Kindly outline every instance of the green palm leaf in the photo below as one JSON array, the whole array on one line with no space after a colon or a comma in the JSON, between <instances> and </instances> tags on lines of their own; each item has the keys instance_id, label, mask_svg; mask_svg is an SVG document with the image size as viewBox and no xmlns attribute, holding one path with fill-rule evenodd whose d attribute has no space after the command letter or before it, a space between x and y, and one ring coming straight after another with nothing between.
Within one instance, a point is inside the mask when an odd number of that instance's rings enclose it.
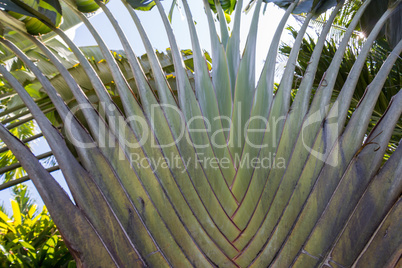
<instances>
[{"instance_id":1,"label":"green palm leaf","mask_svg":"<svg viewBox=\"0 0 402 268\"><path fill-rule=\"evenodd\" d=\"M15 155L38 189L78 263L84 266L151 267L310 267L334 265L365 267L396 266L401 251L400 221L401 167L401 146L383 163L383 158L402 112L402 91L396 90L387 108L370 128L372 113L381 97L383 87L402 51L402 41L398 41L392 52L377 65L377 72L362 90L356 90L375 41L400 4L391 5L379 18L357 56L349 66L341 86L337 88L339 73L352 36L371 1L365 1L353 18L322 73L320 69L327 47L327 36L342 4L335 1L272 1L288 9L273 38L261 76L255 74L255 50L259 15L263 0L257 1L244 53L240 53L240 25L242 2L228 1L204 1L212 45L212 58L201 49L188 2L183 0L193 50L179 50L168 16L159 1L123 1L139 31L148 56L137 57L116 19L103 2L95 0L115 30L123 46L123 51L111 51L74 1L66 1L65 6L83 22L97 42L97 47L78 48L64 32L42 14L35 15L67 44L71 52L54 42L51 50L40 39L27 33L24 25L4 12L0 20L5 30L0 42L7 58L14 54L20 59L0 68L3 84L13 88L4 91L4 99L16 93L30 111L23 110L24 116L32 114L48 142L72 193L74 204L63 192L33 154L2 125L0 127L0 138ZM275 64L281 35L291 12L308 12L289 54L289 59L278 88L274 91ZM155 5L161 15L171 48L166 55L154 51L134 8L149 9ZM304 36L311 19L332 6L336 6L309 54L303 52L306 48ZM38 101L44 96L49 97L62 127L61 132L47 120L45 106ZM233 29L230 35L225 21L220 19L221 37L217 33L212 8L222 17L223 12L235 11ZM309 58L301 84L292 82L300 56ZM25 39L25 47L34 46L33 50L22 50L13 43L12 32ZM350 109L353 99L358 99L358 104ZM36 97L25 90L42 93ZM366 225L361 219L371 219Z\"/></svg>"}]
</instances>

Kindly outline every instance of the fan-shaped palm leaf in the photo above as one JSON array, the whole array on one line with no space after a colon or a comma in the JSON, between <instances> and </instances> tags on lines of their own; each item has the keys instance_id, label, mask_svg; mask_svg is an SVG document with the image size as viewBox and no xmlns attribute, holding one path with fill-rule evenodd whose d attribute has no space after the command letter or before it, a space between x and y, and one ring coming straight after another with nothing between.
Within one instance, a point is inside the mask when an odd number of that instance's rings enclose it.
<instances>
[{"instance_id":1,"label":"fan-shaped palm leaf","mask_svg":"<svg viewBox=\"0 0 402 268\"><path fill-rule=\"evenodd\" d=\"M240 55L239 44L242 1L237 2L234 26L230 37L224 31L220 41L217 37L209 2L204 0L211 33L212 49L212 70L208 69L198 38L187 1L182 0L193 46L194 85L190 80L168 18L160 2L156 0L155 4L162 17L170 43L176 79L176 91L171 89L158 59L131 5L149 1L124 1L144 43L155 83L151 84L118 23L104 3L95 1L103 10L119 36L138 91L137 97L121 66L93 27L71 2L66 2L86 25L95 39L110 71L122 109L118 105L88 59L64 32L42 18L42 22L60 36L71 49L90 82L101 105L93 106L81 86L63 64L39 39L27 34L21 26L3 12L0 21L35 44L55 67L67 85L85 119L85 126L72 112L49 79L21 50L6 38L1 38L0 42L17 56L34 75L56 108L64 127L63 134L54 128L20 83L4 66L0 65L0 73L19 95L35 118L46 138L74 197L74 205L28 149L1 124L0 136L19 160L37 187L79 264L83 266L128 267L278 267L298 266L303 267L333 265L367 267L396 266L401 251L400 221L401 167L400 146L381 168L382 159L393 130L402 112L402 91L395 94L387 110L367 137L365 136L371 115L386 79L402 50L401 40L384 62L349 119L348 110L359 78L374 41L397 6L390 6L378 21L368 37L335 100L331 102L340 66L350 38L370 0L366 1L356 13L317 89L312 93L315 77L330 26L341 6L337 4L315 47L305 74L292 103L291 94L296 61L309 20L323 7L333 6L333 1L280 1L287 10L272 41L262 73L257 83L254 68L256 35L262 0L256 1L253 19L244 53ZM275 95L273 81L279 40L288 16L297 8L309 12L290 53L287 66ZM373 218L368 224L361 224L368 207ZM63 139L69 140L75 149L74 154ZM217 4L218 14L224 13Z\"/></svg>"}]
</instances>

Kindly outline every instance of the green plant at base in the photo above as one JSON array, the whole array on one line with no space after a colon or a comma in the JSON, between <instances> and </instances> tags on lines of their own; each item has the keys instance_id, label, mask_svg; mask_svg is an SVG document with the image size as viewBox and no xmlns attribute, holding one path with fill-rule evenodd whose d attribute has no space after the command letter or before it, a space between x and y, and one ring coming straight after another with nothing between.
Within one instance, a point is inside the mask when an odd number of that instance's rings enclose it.
<instances>
[{"instance_id":1,"label":"green plant at base","mask_svg":"<svg viewBox=\"0 0 402 268\"><path fill-rule=\"evenodd\" d=\"M37 209L37 205L32 204L25 185L14 186L14 200L11 200L11 206L13 211L13 215L10 219L3 211L0 211L0 267L75 267L73 259L66 246L54 223L51 219L45 206L40 213Z\"/></svg>"}]
</instances>

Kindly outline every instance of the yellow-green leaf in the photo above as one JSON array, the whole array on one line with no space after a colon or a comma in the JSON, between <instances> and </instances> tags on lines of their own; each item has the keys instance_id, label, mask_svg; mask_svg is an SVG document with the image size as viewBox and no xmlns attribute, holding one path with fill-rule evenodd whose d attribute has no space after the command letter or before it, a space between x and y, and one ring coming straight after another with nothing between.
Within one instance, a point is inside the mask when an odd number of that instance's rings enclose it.
<instances>
[{"instance_id":1,"label":"yellow-green leaf","mask_svg":"<svg viewBox=\"0 0 402 268\"><path fill-rule=\"evenodd\" d=\"M14 200L11 200L11 204L13 212L13 216L15 225L21 225L22 221L21 220L21 215L22 217L18 203Z\"/></svg>"}]
</instances>

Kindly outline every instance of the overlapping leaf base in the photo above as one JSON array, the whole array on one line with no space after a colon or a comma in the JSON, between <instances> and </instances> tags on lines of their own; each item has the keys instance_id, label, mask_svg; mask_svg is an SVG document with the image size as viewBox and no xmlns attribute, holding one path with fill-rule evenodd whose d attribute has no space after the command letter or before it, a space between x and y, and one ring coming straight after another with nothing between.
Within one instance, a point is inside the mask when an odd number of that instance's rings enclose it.
<instances>
[{"instance_id":1,"label":"overlapping leaf base","mask_svg":"<svg viewBox=\"0 0 402 268\"><path fill-rule=\"evenodd\" d=\"M183 1L192 43L193 56L191 80L167 17L159 0L154 1L162 17L170 43L175 82L170 84L166 78L166 64L160 62L135 12L130 5L153 7L150 1L124 1L138 29L148 55L149 67L138 60L119 25L104 3L96 0L117 32L124 49L124 56L113 55L91 24L72 1L64 1L86 25L98 44L103 60L94 65L64 33L38 14L33 14L61 37L75 55L79 70L88 76L79 81L77 74L37 38L26 33L23 25L2 11L0 21L32 42L54 66L58 75L49 80L38 67L5 35L0 43L14 53L34 75L56 108L63 125L63 134L53 127L17 79L1 64L0 71L4 80L17 92L36 120L48 142L73 195L75 204L71 202L60 187L26 147L1 124L0 137L14 153L33 181L79 264L83 266L126 267L342 267L396 267L401 254L402 237L399 231L401 226L402 150L401 145L383 165L383 157L394 128L402 114L402 91L394 96L389 107L370 134L366 134L371 114L388 75L402 51L402 42L397 43L351 116L348 111L356 84L372 44L400 1L396 1L381 17L367 39L336 100L331 101L338 70L351 35L370 1L365 1L348 28L318 88L312 88L320 56L333 20L341 7L341 3L335 7L317 42L308 67L295 96L291 98L294 72L299 49L310 20L334 1L311 1L311 7L305 11L305 1L286 3L287 10L272 40L262 73L256 81L255 64L258 21L263 0L256 1L250 30L244 52L240 55L240 27L242 0L238 1L234 16L233 30L229 34L225 19L219 20L221 32L218 36L209 1L203 0L210 28L212 69L206 64L205 55L200 46L188 3ZM277 52L281 34L291 13L301 8L308 14L293 45L283 77L274 95L274 77ZM107 63L114 87L104 83L98 76ZM216 0L214 7L220 18L225 17L220 2ZM81 107L79 117L70 116L75 107ZM81 87L85 83L93 88L89 91Z\"/></svg>"}]
</instances>

